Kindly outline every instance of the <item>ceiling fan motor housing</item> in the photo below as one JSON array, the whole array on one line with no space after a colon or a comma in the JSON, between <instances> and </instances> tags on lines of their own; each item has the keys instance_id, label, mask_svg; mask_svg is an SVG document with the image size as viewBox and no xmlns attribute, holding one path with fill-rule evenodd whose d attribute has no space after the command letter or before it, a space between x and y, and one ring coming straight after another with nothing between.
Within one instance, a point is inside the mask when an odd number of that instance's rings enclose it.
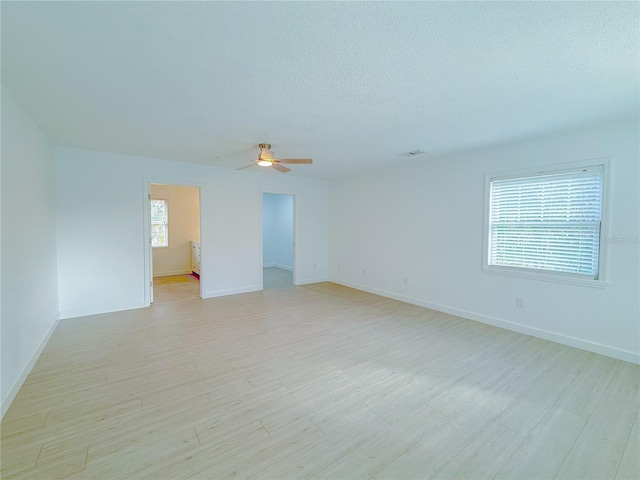
<instances>
[{"instance_id":1,"label":"ceiling fan motor housing","mask_svg":"<svg viewBox=\"0 0 640 480\"><path fill-rule=\"evenodd\" d=\"M261 151L258 157L258 164L262 166L268 166L273 165L273 156L270 150L271 146L270 144L260 143L259 147ZM263 162L262 164L259 162Z\"/></svg>"}]
</instances>

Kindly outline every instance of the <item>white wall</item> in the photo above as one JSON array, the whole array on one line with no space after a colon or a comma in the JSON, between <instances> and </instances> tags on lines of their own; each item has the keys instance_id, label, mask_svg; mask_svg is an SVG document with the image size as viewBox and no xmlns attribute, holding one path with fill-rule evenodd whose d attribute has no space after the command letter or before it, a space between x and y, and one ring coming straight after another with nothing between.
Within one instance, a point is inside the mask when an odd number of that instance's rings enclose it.
<instances>
[{"instance_id":1,"label":"white wall","mask_svg":"<svg viewBox=\"0 0 640 480\"><path fill-rule=\"evenodd\" d=\"M3 85L2 90L1 126L2 134L1 159L1 259L1 387L2 411L3 415L32 367L58 322L55 190L53 148L38 127Z\"/></svg>"},{"instance_id":2,"label":"white wall","mask_svg":"<svg viewBox=\"0 0 640 480\"><path fill-rule=\"evenodd\" d=\"M290 195L264 193L263 198L263 266L268 267L277 267L289 270L293 270L294 257L294 224L293 220L294 216L294 197Z\"/></svg>"},{"instance_id":3,"label":"white wall","mask_svg":"<svg viewBox=\"0 0 640 480\"><path fill-rule=\"evenodd\" d=\"M434 159L417 159L409 165L331 181L330 198L330 278L337 282L451 313L636 362L640 350L639 273L639 123L635 120L562 133L528 141ZM609 237L626 238L627 242L609 245L608 286L602 289L487 274L482 272L484 174L492 172L574 161L612 156L611 208ZM525 298L525 309L515 308L515 296ZM402 284L405 276L409 285Z\"/></svg>"},{"instance_id":4,"label":"white wall","mask_svg":"<svg viewBox=\"0 0 640 480\"><path fill-rule=\"evenodd\" d=\"M191 272L191 241L200 241L199 191L197 187L151 184L150 189L151 196L167 199L169 207L169 246L153 248L153 276L160 276L186 274Z\"/></svg>"},{"instance_id":5,"label":"white wall","mask_svg":"<svg viewBox=\"0 0 640 480\"><path fill-rule=\"evenodd\" d=\"M58 245L60 309L64 318L145 306L145 243L143 227L145 182L201 186L201 255L203 275L203 297L210 297L259 290L262 268L260 260L260 217L261 191L296 195L298 235L297 244L298 282L302 284L326 280L328 276L328 187L325 181L287 175L225 169L201 165L63 148L55 148L58 185Z\"/></svg>"}]
</instances>

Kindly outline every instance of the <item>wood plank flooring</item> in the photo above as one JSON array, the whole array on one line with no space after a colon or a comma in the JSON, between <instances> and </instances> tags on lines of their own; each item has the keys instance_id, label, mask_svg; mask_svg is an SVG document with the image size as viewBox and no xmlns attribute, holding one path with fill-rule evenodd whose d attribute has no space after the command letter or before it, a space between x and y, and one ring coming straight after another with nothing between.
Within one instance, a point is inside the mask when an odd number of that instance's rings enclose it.
<instances>
[{"instance_id":1,"label":"wood plank flooring","mask_svg":"<svg viewBox=\"0 0 640 480\"><path fill-rule=\"evenodd\" d=\"M185 300L200 300L200 280L195 276L190 274L188 275L174 275L170 276L154 277L153 282L154 304Z\"/></svg>"},{"instance_id":2,"label":"wood plank flooring","mask_svg":"<svg viewBox=\"0 0 640 480\"><path fill-rule=\"evenodd\" d=\"M361 479L460 478L639 479L640 366L328 283L297 287L285 286L247 294L204 300L174 300L145 309L62 320L2 422L1 478L139 479L308 478Z\"/></svg>"},{"instance_id":3,"label":"wood plank flooring","mask_svg":"<svg viewBox=\"0 0 640 480\"><path fill-rule=\"evenodd\" d=\"M263 270L263 289L274 289L291 288L293 280L292 277L292 272L290 271L275 267L265 267Z\"/></svg>"}]
</instances>

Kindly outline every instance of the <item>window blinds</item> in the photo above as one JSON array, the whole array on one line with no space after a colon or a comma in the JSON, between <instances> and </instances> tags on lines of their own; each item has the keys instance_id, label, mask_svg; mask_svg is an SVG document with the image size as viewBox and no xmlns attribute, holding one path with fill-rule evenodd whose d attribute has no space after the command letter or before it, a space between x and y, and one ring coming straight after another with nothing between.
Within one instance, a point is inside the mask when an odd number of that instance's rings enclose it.
<instances>
[{"instance_id":1,"label":"window blinds","mask_svg":"<svg viewBox=\"0 0 640 480\"><path fill-rule=\"evenodd\" d=\"M152 247L161 247L168 246L168 203L166 200L152 199L150 201L151 215L151 229Z\"/></svg>"},{"instance_id":2,"label":"window blinds","mask_svg":"<svg viewBox=\"0 0 640 480\"><path fill-rule=\"evenodd\" d=\"M600 166L592 168L526 177L497 179L492 179L490 187L489 265L524 268L589 276L594 279L598 277L604 169Z\"/></svg>"}]
</instances>

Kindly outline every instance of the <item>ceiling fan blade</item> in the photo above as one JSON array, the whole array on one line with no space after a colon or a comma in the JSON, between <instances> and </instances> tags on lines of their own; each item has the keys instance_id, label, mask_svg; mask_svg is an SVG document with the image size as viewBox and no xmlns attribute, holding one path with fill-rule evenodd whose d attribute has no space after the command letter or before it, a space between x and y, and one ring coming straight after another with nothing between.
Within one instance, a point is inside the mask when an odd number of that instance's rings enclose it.
<instances>
[{"instance_id":1,"label":"ceiling fan blade","mask_svg":"<svg viewBox=\"0 0 640 480\"><path fill-rule=\"evenodd\" d=\"M248 165L241 167L234 169L236 170L240 170L255 166L257 164L253 163Z\"/></svg>"},{"instance_id":2,"label":"ceiling fan blade","mask_svg":"<svg viewBox=\"0 0 640 480\"><path fill-rule=\"evenodd\" d=\"M288 159L273 159L274 164L275 163L292 164L312 164L312 159L308 159L308 158L304 159L294 158L290 158Z\"/></svg>"},{"instance_id":3,"label":"ceiling fan blade","mask_svg":"<svg viewBox=\"0 0 640 480\"><path fill-rule=\"evenodd\" d=\"M271 166L275 169L283 173L289 172L291 169L288 168L283 166L276 163L275 163Z\"/></svg>"}]
</instances>

